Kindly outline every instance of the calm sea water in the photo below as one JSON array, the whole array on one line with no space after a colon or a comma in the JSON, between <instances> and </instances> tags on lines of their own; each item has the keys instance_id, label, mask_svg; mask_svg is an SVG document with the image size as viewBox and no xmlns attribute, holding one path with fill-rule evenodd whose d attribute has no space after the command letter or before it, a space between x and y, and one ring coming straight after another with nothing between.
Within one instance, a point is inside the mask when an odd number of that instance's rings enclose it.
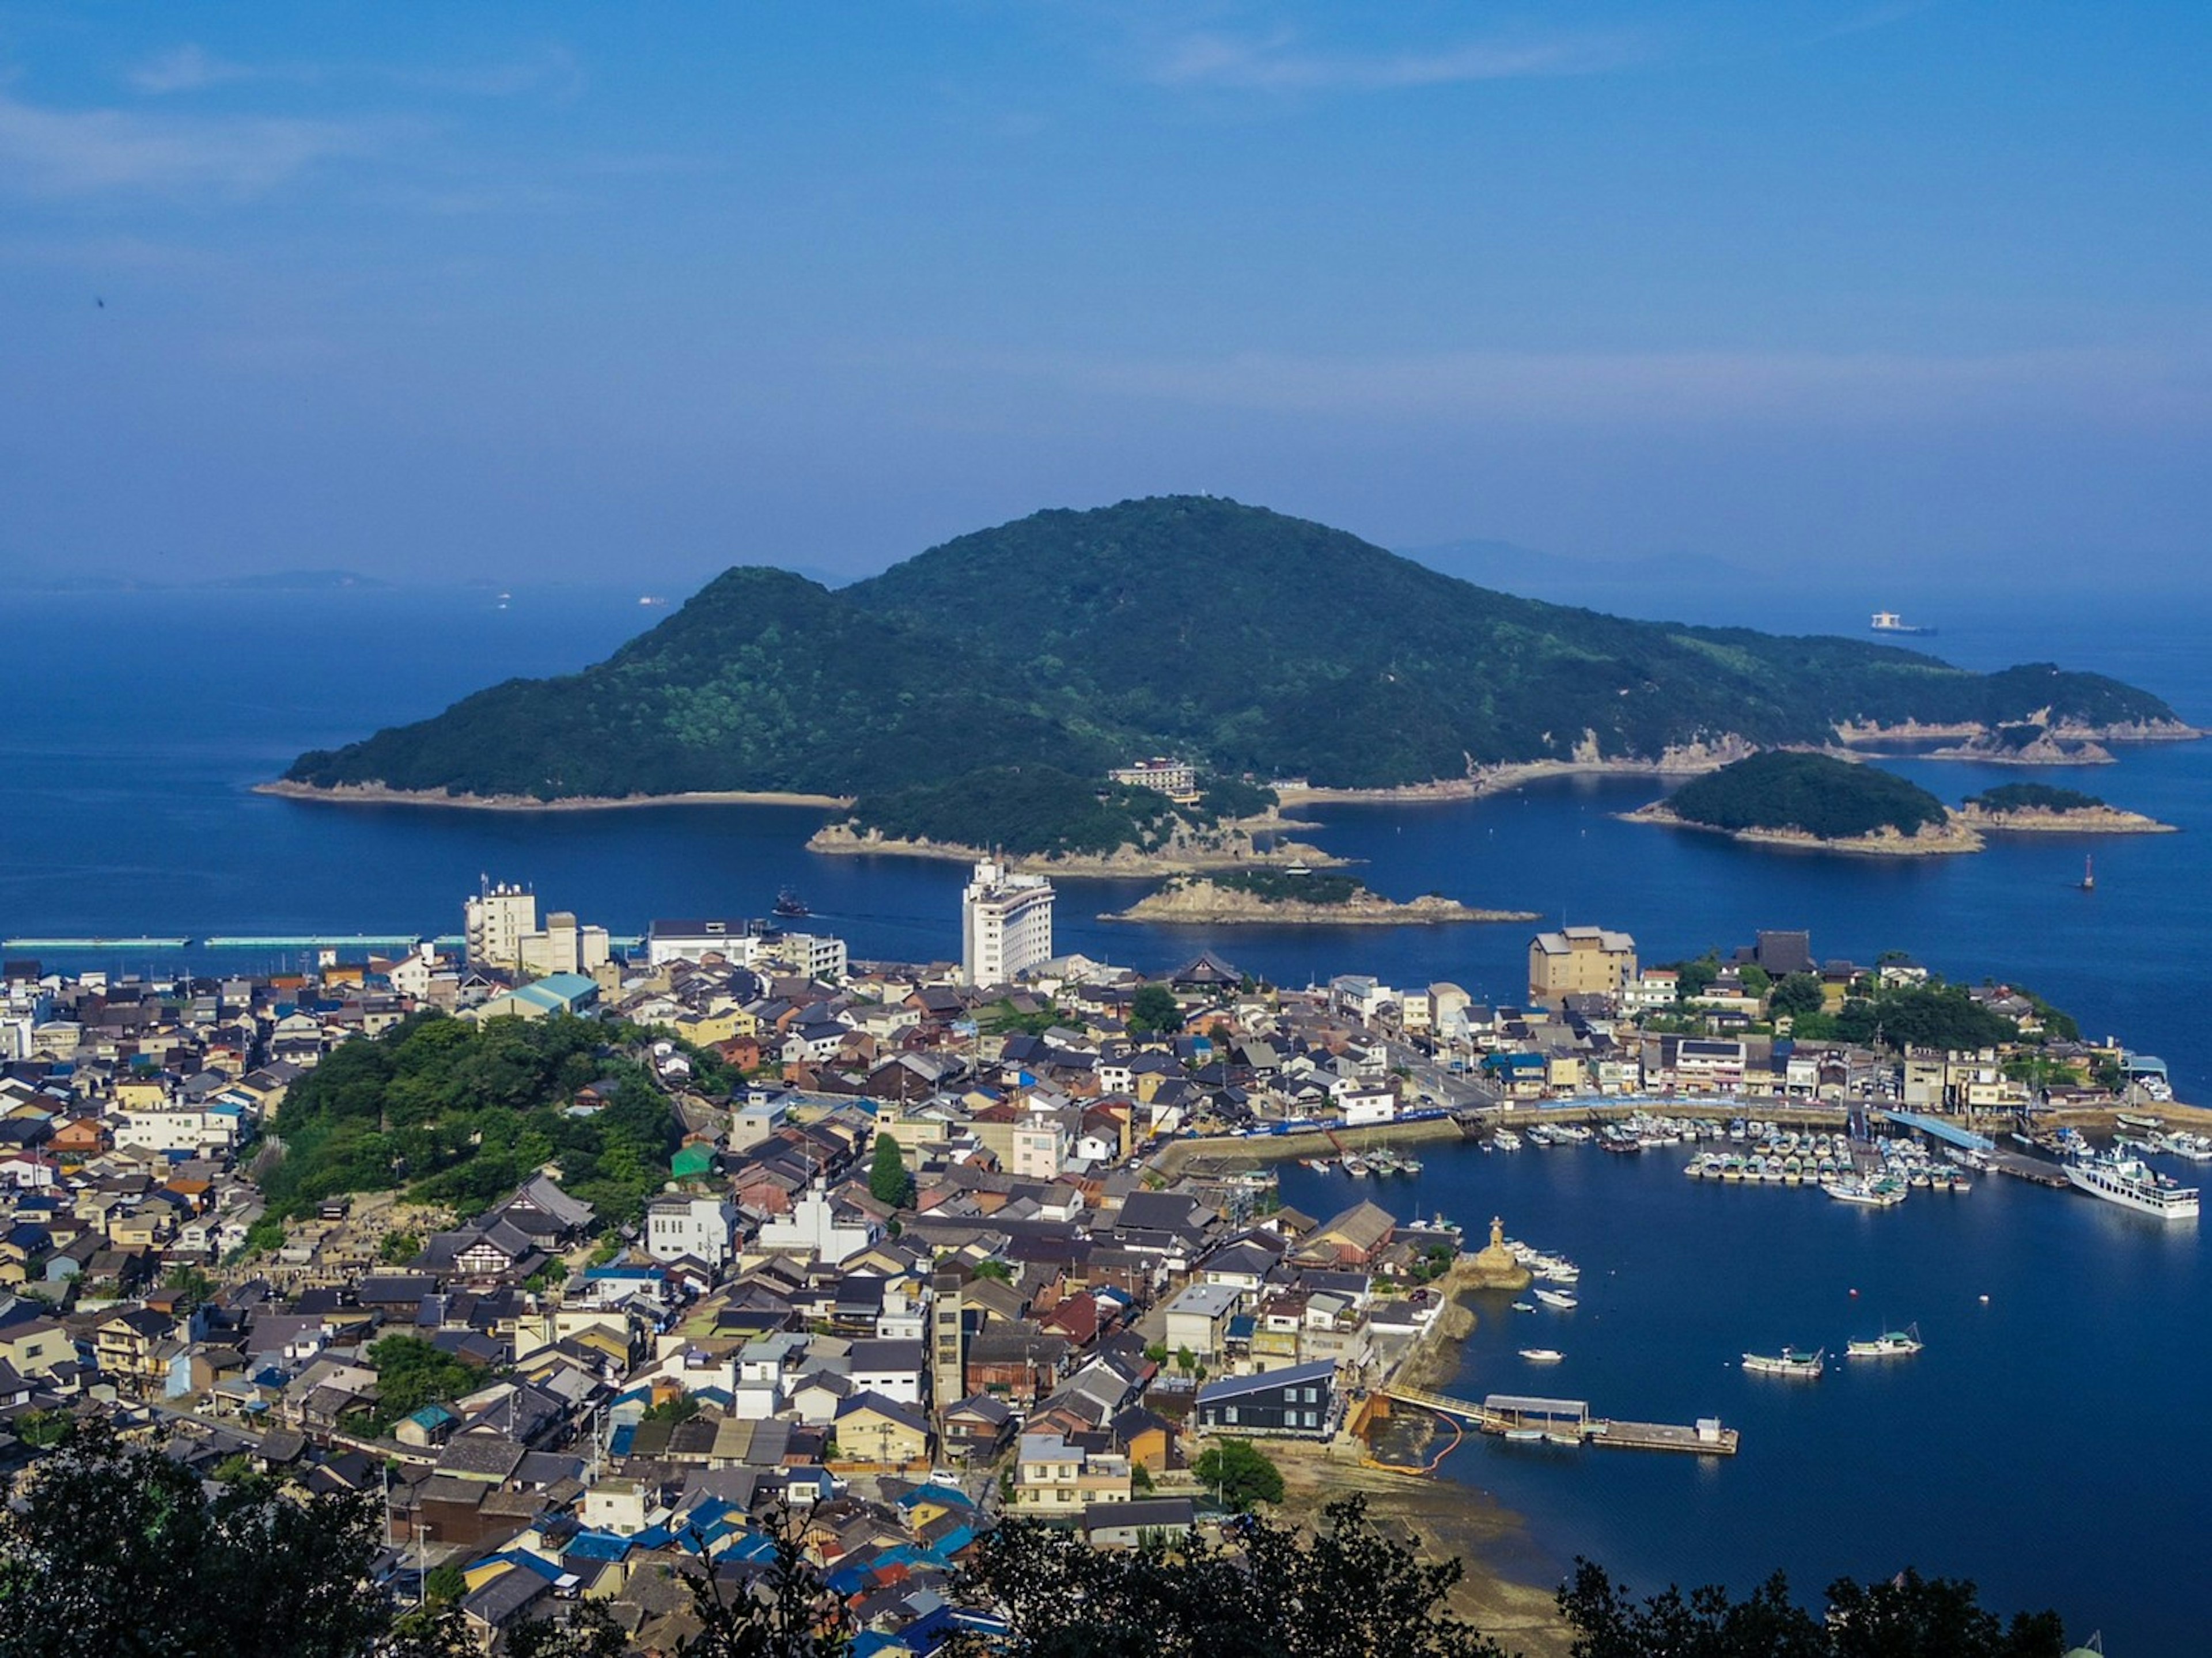
<instances>
[{"instance_id":1,"label":"calm sea water","mask_svg":"<svg viewBox=\"0 0 2212 1658\"><path fill-rule=\"evenodd\" d=\"M1919 1566L1977 1576L2001 1606L2048 1602L2112 1634L2115 1655L2203 1646L2194 1552L2206 1534L2212 1448L2198 1418L2212 1345L2197 1230L2162 1231L2083 1199L1984 1181L1972 1194L1870 1216L1797 1193L1710 1189L1680 1177L1678 1158L1526 1152L1517 1158L1438 1156L1419 1184L1382 1189L1401 1212L1437 1208L1474 1224L1497 1209L1516 1231L1583 1261L1585 1305L1563 1324L1504 1314L1485 1321L1468 1351L1468 1390L1526 1385L1514 1348L1558 1345L1570 1359L1540 1382L1621 1416L1676 1421L1716 1411L1746 1430L1745 1454L1726 1465L1621 1453L1521 1456L1486 1444L1462 1452L1448 1469L1528 1513L1547 1570L1588 1552L1640 1582L1722 1576L1742 1587L1778 1564L1812 1590L1836 1574ZM0 815L0 937L452 932L480 875L532 883L547 902L631 933L657 915L759 913L788 884L863 956L942 958L956 950L959 868L890 859L821 859L802 847L822 814L793 809L672 807L547 815L304 805L251 794L301 750L423 715L501 677L574 671L657 618L627 592L517 589L504 609L490 592L32 596L18 600L0 671L9 811ZM1765 850L1617 822L1654 793L1648 782L1576 779L1469 804L1320 809L1317 839L1395 896L1430 891L1632 931L1649 960L1747 942L1757 928L1809 927L1824 957L1908 950L1954 978L2011 977L2169 1062L2184 1097L2212 1097L2200 969L2212 932L2212 742L2124 750L2121 764L2049 776L2184 826L2184 835L2125 839L2017 838L1970 859L1879 861ZM1058 914L1060 947L1157 970L1208 945L1283 983L1365 970L1404 985L1448 978L1499 1001L1522 995L1526 929L1154 929L1094 920L1142 891L1134 883L1066 882ZM2212 726L2205 602L2036 596L1947 613L1930 649L1971 667L2049 659L2122 675ZM1820 1344L1916 1318L1930 1342L1920 1359L1789 1392L1731 1368L1744 1348ZM1803 595L1785 604L1717 594L1693 619L1804 632L1856 627L1874 603ZM1902 768L1948 799L2015 774L1924 761ZM2075 891L2087 850L2097 855L2098 890ZM1290 1193L1304 1207L1350 1194L1299 1187Z\"/></svg>"},{"instance_id":2,"label":"calm sea water","mask_svg":"<svg viewBox=\"0 0 2212 1658\"><path fill-rule=\"evenodd\" d=\"M2203 1377L2212 1364L2212 1288L2199 1233L2079 1196L1987 1176L1966 1194L1919 1193L1889 1212L1838 1205L1810 1188L1747 1187L1684 1179L1685 1151L1618 1157L1591 1149L1493 1154L1444 1147L1418 1177L1376 1181L1286 1169L1285 1200L1323 1214L1365 1194L1404 1217L1441 1210L1476 1229L1498 1213L1512 1234L1567 1254L1583 1268L1576 1310L1512 1313L1508 1297L1484 1297L1451 1393L1521 1392L1589 1400L1595 1414L1686 1424L1714 1413L1743 1433L1736 1458L1465 1442L1442 1471L1529 1517L1535 1580L1553 1582L1583 1554L1646 1593L1672 1582L1729 1582L1740 1593L1778 1567L1808 1598L1839 1576L1887 1576L1904 1566L1975 1579L1994 1608L2057 1607L2076 1641L2101 1626L2113 1655L2198 1652L2208 1648L2201 1552L2212 1527L2212 1448L2203 1429ZM1743 1374L1741 1352L1827 1347L1917 1321L1927 1347L1907 1360L1851 1360L1816 1382ZM1538 1367L1517 1357L1522 1346L1555 1347L1564 1362Z\"/></svg>"}]
</instances>

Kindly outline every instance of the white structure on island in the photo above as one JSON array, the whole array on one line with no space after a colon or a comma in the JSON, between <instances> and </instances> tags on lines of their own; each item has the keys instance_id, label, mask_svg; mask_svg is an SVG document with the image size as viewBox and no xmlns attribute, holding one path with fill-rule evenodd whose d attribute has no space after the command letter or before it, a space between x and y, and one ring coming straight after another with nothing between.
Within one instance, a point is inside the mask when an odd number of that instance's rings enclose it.
<instances>
[{"instance_id":1,"label":"white structure on island","mask_svg":"<svg viewBox=\"0 0 2212 1658\"><path fill-rule=\"evenodd\" d=\"M1046 877L1013 874L994 860L978 861L963 897L963 980L968 986L1007 984L1023 971L1052 960L1053 889Z\"/></svg>"}]
</instances>

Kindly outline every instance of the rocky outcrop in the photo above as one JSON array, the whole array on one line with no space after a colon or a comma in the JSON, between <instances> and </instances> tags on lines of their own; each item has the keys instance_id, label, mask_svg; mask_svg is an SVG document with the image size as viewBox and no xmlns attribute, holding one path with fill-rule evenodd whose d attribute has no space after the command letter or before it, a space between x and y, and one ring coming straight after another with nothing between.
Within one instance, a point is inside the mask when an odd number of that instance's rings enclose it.
<instances>
[{"instance_id":1,"label":"rocky outcrop","mask_svg":"<svg viewBox=\"0 0 2212 1658\"><path fill-rule=\"evenodd\" d=\"M809 850L832 854L902 856L969 864L994 855L1016 871L1048 875L1116 877L1147 877L1250 868L1337 867L1346 861L1310 844L1281 839L1261 849L1251 838L1254 827L1273 832L1273 823L1253 820L1203 835L1179 834L1161 847L1149 851L1126 845L1106 853L1030 854L1008 856L974 845L884 836L878 829L859 830L849 823L830 823L815 832L806 843Z\"/></svg>"},{"instance_id":2,"label":"rocky outcrop","mask_svg":"<svg viewBox=\"0 0 2212 1658\"><path fill-rule=\"evenodd\" d=\"M2176 827L2144 815L2104 805L2062 810L2042 808L1994 811L1969 804L1954 811L1953 822L1982 833L2023 832L2090 834L2176 833Z\"/></svg>"},{"instance_id":3,"label":"rocky outcrop","mask_svg":"<svg viewBox=\"0 0 2212 1658\"><path fill-rule=\"evenodd\" d=\"M1173 882L1125 910L1102 914L1101 920L1160 925L1417 925L1466 922L1516 922L1539 920L1535 913L1478 908L1432 895L1401 903L1361 888L1340 904L1269 899L1198 877Z\"/></svg>"}]
</instances>

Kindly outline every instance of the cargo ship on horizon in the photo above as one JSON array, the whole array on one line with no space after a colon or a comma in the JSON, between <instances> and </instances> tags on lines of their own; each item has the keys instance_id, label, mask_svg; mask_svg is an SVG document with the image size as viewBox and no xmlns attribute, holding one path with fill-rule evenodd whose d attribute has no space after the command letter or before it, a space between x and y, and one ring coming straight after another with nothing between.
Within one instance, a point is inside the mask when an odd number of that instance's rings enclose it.
<instances>
[{"instance_id":1,"label":"cargo ship on horizon","mask_svg":"<svg viewBox=\"0 0 2212 1658\"><path fill-rule=\"evenodd\" d=\"M1936 634L1936 629L1906 623L1898 612L1877 611L1873 614L1870 624L1871 630L1878 633L1917 636L1929 636Z\"/></svg>"}]
</instances>

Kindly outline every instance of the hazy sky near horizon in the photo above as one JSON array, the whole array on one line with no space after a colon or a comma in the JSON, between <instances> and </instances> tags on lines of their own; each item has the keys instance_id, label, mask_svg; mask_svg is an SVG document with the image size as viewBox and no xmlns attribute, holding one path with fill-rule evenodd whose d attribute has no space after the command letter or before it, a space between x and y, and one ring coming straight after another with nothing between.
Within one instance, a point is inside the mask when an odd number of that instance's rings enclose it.
<instances>
[{"instance_id":1,"label":"hazy sky near horizon","mask_svg":"<svg viewBox=\"0 0 2212 1658\"><path fill-rule=\"evenodd\" d=\"M1843 562L1930 580L2008 566L2047 580L2202 580L2212 546L2211 6L1701 0L1372 6L918 3L910 4L447 7L0 3L0 557L9 569L133 568L176 577L330 565L419 577L691 580L741 561L854 574L1035 508L1203 489L1326 520L1392 547L1492 537L1574 556L1698 556L1814 577Z\"/></svg>"}]
</instances>

